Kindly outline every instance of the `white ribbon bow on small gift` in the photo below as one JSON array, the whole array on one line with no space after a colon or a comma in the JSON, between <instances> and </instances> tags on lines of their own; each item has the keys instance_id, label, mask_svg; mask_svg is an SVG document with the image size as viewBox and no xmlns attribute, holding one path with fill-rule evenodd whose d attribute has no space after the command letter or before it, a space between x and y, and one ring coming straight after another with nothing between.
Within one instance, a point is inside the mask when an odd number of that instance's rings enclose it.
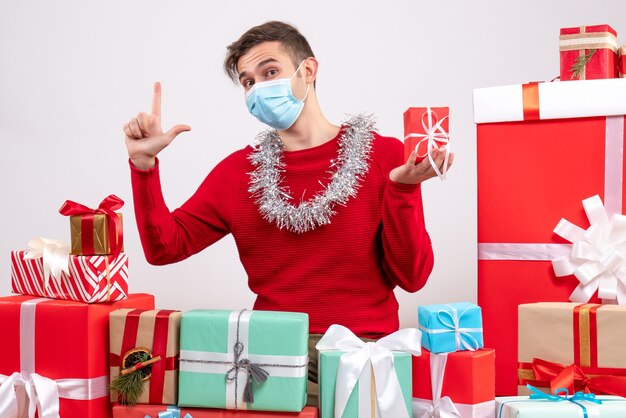
<instances>
[{"instance_id":1,"label":"white ribbon bow on small gift","mask_svg":"<svg viewBox=\"0 0 626 418\"><path fill-rule=\"evenodd\" d=\"M432 167L440 180L445 180L447 171L451 146L448 133L442 127L442 123L449 117L447 116L438 120L438 115L432 111L431 107L427 107L421 118L422 126L425 134L413 133L408 134L405 139L412 137L422 138L415 146L416 153L420 145L426 140L427 146L426 155L418 154L419 158L427 157ZM431 153L433 149L445 151L444 163L441 172L432 158Z\"/></svg>"},{"instance_id":2,"label":"white ribbon bow on small gift","mask_svg":"<svg viewBox=\"0 0 626 418\"><path fill-rule=\"evenodd\" d=\"M394 359L392 350L407 352L417 356L421 355L421 332L416 329L403 329L382 338L376 342L363 342L346 327L334 324L330 327L315 347L320 351L329 350L337 350L347 352L340 357L337 373L335 395L335 418L341 418L345 410L349 398L355 387L365 367L371 367L375 381L377 404L382 418L410 418L403 396L401 386L394 368ZM361 383L369 385L370 381Z\"/></svg>"},{"instance_id":3,"label":"white ribbon bow on small gift","mask_svg":"<svg viewBox=\"0 0 626 418\"><path fill-rule=\"evenodd\" d=\"M581 282L569 297L572 302L587 303L597 289L599 298L610 301L616 301L620 304L626 304L626 216L619 214L615 214L610 221L599 195L583 200L583 206L591 226L585 230L562 218L554 230L556 234L573 243L570 255L552 260L552 264L557 277L573 275Z\"/></svg>"},{"instance_id":4,"label":"white ribbon bow on small gift","mask_svg":"<svg viewBox=\"0 0 626 418\"><path fill-rule=\"evenodd\" d=\"M432 393L432 403L418 418L461 418L461 415L449 396L441 397L447 359L448 353L443 353L439 354L431 353L430 358L431 387Z\"/></svg>"},{"instance_id":5,"label":"white ribbon bow on small gift","mask_svg":"<svg viewBox=\"0 0 626 418\"><path fill-rule=\"evenodd\" d=\"M24 260L42 258L44 278L44 288L48 287L50 276L57 280L61 279L61 273L63 272L69 275L69 262L70 246L64 242L56 240L41 237L37 237L28 242L29 249L24 256Z\"/></svg>"}]
</instances>

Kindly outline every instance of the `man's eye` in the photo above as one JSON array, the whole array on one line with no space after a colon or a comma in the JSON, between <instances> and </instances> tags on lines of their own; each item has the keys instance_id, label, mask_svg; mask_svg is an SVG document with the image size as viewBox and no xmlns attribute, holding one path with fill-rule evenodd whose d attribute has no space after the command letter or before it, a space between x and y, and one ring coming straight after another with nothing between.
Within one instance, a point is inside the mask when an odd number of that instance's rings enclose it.
<instances>
[{"instance_id":1,"label":"man's eye","mask_svg":"<svg viewBox=\"0 0 626 418\"><path fill-rule=\"evenodd\" d=\"M277 70L275 69L270 69L266 72L266 76L269 77L273 77L275 74L276 76Z\"/></svg>"},{"instance_id":2,"label":"man's eye","mask_svg":"<svg viewBox=\"0 0 626 418\"><path fill-rule=\"evenodd\" d=\"M246 88L252 87L253 84L254 86L254 80L245 80L243 84Z\"/></svg>"}]
</instances>

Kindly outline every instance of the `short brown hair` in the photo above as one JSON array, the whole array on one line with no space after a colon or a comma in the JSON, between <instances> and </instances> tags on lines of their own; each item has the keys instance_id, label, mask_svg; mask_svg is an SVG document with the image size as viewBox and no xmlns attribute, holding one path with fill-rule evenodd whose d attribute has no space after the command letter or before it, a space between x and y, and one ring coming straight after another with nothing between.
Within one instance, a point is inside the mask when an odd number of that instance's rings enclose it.
<instances>
[{"instance_id":1,"label":"short brown hair","mask_svg":"<svg viewBox=\"0 0 626 418\"><path fill-rule=\"evenodd\" d=\"M253 47L263 42L274 41L280 42L290 56L294 66L297 67L301 61L309 57L314 57L313 51L305 37L293 26L284 22L278 21L270 21L254 27L245 32L238 40L230 44L227 48L227 53L224 63L224 69L226 73L234 82L238 82L238 77L237 64L240 58L248 52Z\"/></svg>"}]
</instances>

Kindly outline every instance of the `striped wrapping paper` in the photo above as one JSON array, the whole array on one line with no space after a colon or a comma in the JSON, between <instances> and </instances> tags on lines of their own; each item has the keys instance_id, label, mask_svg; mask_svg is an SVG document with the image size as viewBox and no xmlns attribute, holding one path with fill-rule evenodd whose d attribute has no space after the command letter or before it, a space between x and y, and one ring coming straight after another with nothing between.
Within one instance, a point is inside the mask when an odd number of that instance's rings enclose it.
<instances>
[{"instance_id":1,"label":"striped wrapping paper","mask_svg":"<svg viewBox=\"0 0 626 418\"><path fill-rule=\"evenodd\" d=\"M128 290L128 254L122 253L113 260L109 260L109 256L79 256L69 255L69 275L63 272L57 277L50 277L48 285L44 287L43 263L41 258L25 260L26 250L11 251L11 271L12 289L14 293L47 297L89 303L117 301L127 298Z\"/></svg>"}]
</instances>

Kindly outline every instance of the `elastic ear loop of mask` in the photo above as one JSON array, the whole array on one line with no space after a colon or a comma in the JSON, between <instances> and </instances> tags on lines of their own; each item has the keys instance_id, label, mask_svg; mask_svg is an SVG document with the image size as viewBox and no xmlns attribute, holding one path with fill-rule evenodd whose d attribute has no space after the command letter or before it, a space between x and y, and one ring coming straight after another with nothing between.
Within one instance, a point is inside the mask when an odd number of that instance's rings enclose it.
<instances>
[{"instance_id":1,"label":"elastic ear loop of mask","mask_svg":"<svg viewBox=\"0 0 626 418\"><path fill-rule=\"evenodd\" d=\"M304 59L297 68L290 78L290 82L298 72L304 63L305 61ZM310 84L307 83L307 88L305 94L305 95L300 101L304 103L308 95Z\"/></svg>"}]
</instances>

